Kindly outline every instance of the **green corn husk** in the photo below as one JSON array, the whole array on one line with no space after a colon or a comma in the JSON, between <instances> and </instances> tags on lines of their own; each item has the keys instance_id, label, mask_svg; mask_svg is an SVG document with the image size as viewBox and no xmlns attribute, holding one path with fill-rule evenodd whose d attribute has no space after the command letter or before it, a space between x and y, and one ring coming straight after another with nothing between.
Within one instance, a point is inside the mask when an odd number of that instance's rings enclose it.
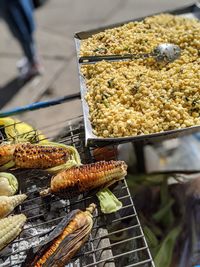
<instances>
[{"instance_id":1,"label":"green corn husk","mask_svg":"<svg viewBox=\"0 0 200 267\"><path fill-rule=\"evenodd\" d=\"M10 196L0 196L0 218L3 218L12 212L14 209L16 207L24 201L27 197L25 194L18 194L20 195Z\"/></svg>"},{"instance_id":2,"label":"green corn husk","mask_svg":"<svg viewBox=\"0 0 200 267\"><path fill-rule=\"evenodd\" d=\"M54 142L49 142L45 143L45 146L55 146L60 147L67 148L70 153L70 159L68 159L66 163L58 166L46 169L46 171L50 172L51 173L58 173L59 171L68 169L74 166L80 166L81 164L81 162L79 154L75 147L71 146L67 146L67 145ZM39 145L41 145L40 143Z\"/></svg>"},{"instance_id":3,"label":"green corn husk","mask_svg":"<svg viewBox=\"0 0 200 267\"><path fill-rule=\"evenodd\" d=\"M153 232L148 226L144 226L143 228L144 234L147 240L147 242L150 248L154 248L154 247L158 246L159 242L156 236Z\"/></svg>"},{"instance_id":4,"label":"green corn husk","mask_svg":"<svg viewBox=\"0 0 200 267\"><path fill-rule=\"evenodd\" d=\"M153 213L153 218L156 222L160 222L165 216L165 215L169 213L171 208L175 201L173 200L175 199L170 199L168 203L163 207L160 209L154 214Z\"/></svg>"},{"instance_id":5,"label":"green corn husk","mask_svg":"<svg viewBox=\"0 0 200 267\"><path fill-rule=\"evenodd\" d=\"M45 143L47 140L45 136L39 131L35 129L30 125L26 123L19 120L8 117L4 118L1 118L0 121L0 127L4 127L4 128L0 130L3 131L3 135L4 135L8 142L15 144L15 143L28 142L33 143L38 142Z\"/></svg>"},{"instance_id":6,"label":"green corn husk","mask_svg":"<svg viewBox=\"0 0 200 267\"><path fill-rule=\"evenodd\" d=\"M179 226L170 231L163 241L154 260L155 262L155 266L158 267L162 266L163 267L169 267L171 263L172 259L173 252L176 241L181 231L181 227Z\"/></svg>"},{"instance_id":7,"label":"green corn husk","mask_svg":"<svg viewBox=\"0 0 200 267\"><path fill-rule=\"evenodd\" d=\"M18 189L18 183L17 178L13 175L9 173L1 172L0 173L0 196L10 196L14 195L17 191Z\"/></svg>"},{"instance_id":8,"label":"green corn husk","mask_svg":"<svg viewBox=\"0 0 200 267\"><path fill-rule=\"evenodd\" d=\"M9 161L9 162L1 166L0 167L0 171L6 171L10 169L15 166L15 162L12 160Z\"/></svg>"},{"instance_id":9,"label":"green corn husk","mask_svg":"<svg viewBox=\"0 0 200 267\"><path fill-rule=\"evenodd\" d=\"M161 204L158 211L152 216L153 218L156 222L160 222L165 228L171 228L173 225L174 221L174 217L172 209L172 207L175 201L171 196L169 193L168 185L167 180L164 180L161 186L160 196L161 200Z\"/></svg>"},{"instance_id":10,"label":"green corn husk","mask_svg":"<svg viewBox=\"0 0 200 267\"><path fill-rule=\"evenodd\" d=\"M116 197L108 188L105 188L101 190L96 194L100 202L100 205L102 213L108 214L111 213L116 212L120 209L122 208L122 204Z\"/></svg>"},{"instance_id":11,"label":"green corn husk","mask_svg":"<svg viewBox=\"0 0 200 267\"><path fill-rule=\"evenodd\" d=\"M5 247L19 235L25 223L27 218L26 217L23 213L19 215L10 216L6 218L0 220L0 250L1 250Z\"/></svg>"}]
</instances>

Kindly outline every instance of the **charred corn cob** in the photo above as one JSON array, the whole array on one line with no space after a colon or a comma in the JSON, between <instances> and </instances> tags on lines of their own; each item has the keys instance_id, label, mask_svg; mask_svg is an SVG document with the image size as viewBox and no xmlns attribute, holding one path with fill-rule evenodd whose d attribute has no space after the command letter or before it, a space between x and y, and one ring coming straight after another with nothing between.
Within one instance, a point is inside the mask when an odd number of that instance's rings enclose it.
<instances>
[{"instance_id":1,"label":"charred corn cob","mask_svg":"<svg viewBox=\"0 0 200 267\"><path fill-rule=\"evenodd\" d=\"M23 213L19 215L10 216L6 218L0 220L0 250L4 248L6 246L18 236L22 230L22 228L24 225L26 221L26 217Z\"/></svg>"},{"instance_id":2,"label":"charred corn cob","mask_svg":"<svg viewBox=\"0 0 200 267\"><path fill-rule=\"evenodd\" d=\"M108 186L123 178L126 174L127 166L124 161L110 161L106 162L102 161L100 162L84 165L77 167L73 167L67 170L61 172L52 178L51 183L50 192L59 196L69 198L84 192L86 192L96 188L103 188ZM43 191L41 195L46 193L49 191Z\"/></svg>"},{"instance_id":3,"label":"charred corn cob","mask_svg":"<svg viewBox=\"0 0 200 267\"><path fill-rule=\"evenodd\" d=\"M68 146L51 142L44 144L37 144L23 143L14 145L0 145L0 162L2 163L0 169L6 169L14 166L20 168L32 168L47 169L50 171L59 171L60 169L64 169L71 166L80 164L80 159L77 150L73 147ZM2 165L6 163L6 165Z\"/></svg>"},{"instance_id":4,"label":"charred corn cob","mask_svg":"<svg viewBox=\"0 0 200 267\"><path fill-rule=\"evenodd\" d=\"M20 195L10 196L11 197L5 196L0 196L0 218L3 218L13 211L15 207L22 203L27 197L25 194L18 194Z\"/></svg>"},{"instance_id":5,"label":"charred corn cob","mask_svg":"<svg viewBox=\"0 0 200 267\"><path fill-rule=\"evenodd\" d=\"M91 204L86 210L85 212L78 210L72 211L69 215L65 217L49 236L47 240L34 251L30 250L28 253L27 258L25 262L21 267L64 267L76 253L85 242L90 234L93 224L92 214L97 205Z\"/></svg>"},{"instance_id":6,"label":"charred corn cob","mask_svg":"<svg viewBox=\"0 0 200 267\"><path fill-rule=\"evenodd\" d=\"M16 147L13 155L15 164L17 167L24 168L37 168L44 169L60 165L65 163L68 159L69 155L68 150L63 148L64 147L57 147L42 145L35 145L28 143L26 144L18 144Z\"/></svg>"}]
</instances>

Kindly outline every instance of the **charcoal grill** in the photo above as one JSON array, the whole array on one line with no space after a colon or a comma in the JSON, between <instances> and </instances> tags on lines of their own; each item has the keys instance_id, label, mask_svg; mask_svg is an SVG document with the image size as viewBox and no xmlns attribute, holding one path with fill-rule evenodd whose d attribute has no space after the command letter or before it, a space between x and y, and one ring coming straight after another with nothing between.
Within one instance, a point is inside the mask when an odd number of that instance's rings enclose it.
<instances>
[{"instance_id":1,"label":"charcoal grill","mask_svg":"<svg viewBox=\"0 0 200 267\"><path fill-rule=\"evenodd\" d=\"M98 207L94 215L94 226L88 240L79 253L72 260L68 267L123 267L142 266L147 267L154 266L154 264L143 233L137 213L134 205L125 179L111 189L123 204L122 209L114 214L106 215L102 214L98 205L98 202L95 196L87 195L82 195L71 200L61 200L54 196L44 199L39 196L39 190L46 187L50 180L51 176L42 171L36 170L13 170L12 173L18 178L20 185L20 193L27 193L28 198L14 213L23 213L27 215L28 219L23 231L11 244L0 253L0 266L12 266L19 267L25 259L28 248L37 246L45 237L61 220L68 212L77 208L84 210L90 203L95 202ZM83 163L95 162L98 156L94 151L95 148L88 148L84 146L84 139L85 139L83 118L81 117L68 121L64 121L54 125L50 125L41 130L49 131L48 137L52 140L69 145L75 146L79 152ZM117 144L108 146L110 150L114 151L109 159L117 159Z\"/></svg>"}]
</instances>

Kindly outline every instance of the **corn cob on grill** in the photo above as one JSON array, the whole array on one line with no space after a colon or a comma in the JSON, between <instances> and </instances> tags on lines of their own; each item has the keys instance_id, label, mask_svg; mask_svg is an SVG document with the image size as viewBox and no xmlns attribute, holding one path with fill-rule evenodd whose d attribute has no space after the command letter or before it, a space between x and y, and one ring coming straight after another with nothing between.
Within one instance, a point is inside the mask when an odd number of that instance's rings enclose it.
<instances>
[{"instance_id":1,"label":"corn cob on grill","mask_svg":"<svg viewBox=\"0 0 200 267\"><path fill-rule=\"evenodd\" d=\"M0 218L3 218L13 211L15 207L16 207L24 201L27 197L25 194L19 194L21 195L9 196L11 197L5 196L0 196Z\"/></svg>"},{"instance_id":2,"label":"corn cob on grill","mask_svg":"<svg viewBox=\"0 0 200 267\"><path fill-rule=\"evenodd\" d=\"M27 143L28 144L20 144L16 146L13 156L14 156L14 161L17 167L24 168L37 168L44 169L60 165L65 163L67 160L69 156L68 151L62 147L44 146Z\"/></svg>"},{"instance_id":3,"label":"corn cob on grill","mask_svg":"<svg viewBox=\"0 0 200 267\"><path fill-rule=\"evenodd\" d=\"M127 171L127 165L122 161L103 161L99 162L90 164L82 165L78 167L73 167L70 169L62 171L52 178L50 192L59 196L69 198L84 192L86 192L96 188L106 187L112 184L121 179L127 174L126 169Z\"/></svg>"},{"instance_id":4,"label":"corn cob on grill","mask_svg":"<svg viewBox=\"0 0 200 267\"><path fill-rule=\"evenodd\" d=\"M9 144L5 144L0 146L0 170L4 170L14 166L20 168L34 168L45 169L60 166L64 168L71 164L72 165L80 164L79 157L78 153L74 147L67 146L55 143L50 142L45 144L32 144L28 143L12 144L14 145Z\"/></svg>"},{"instance_id":5,"label":"corn cob on grill","mask_svg":"<svg viewBox=\"0 0 200 267\"><path fill-rule=\"evenodd\" d=\"M18 236L22 230L22 228L24 225L26 221L26 217L23 213L19 215L10 216L6 218L0 220L0 250L4 248L6 246Z\"/></svg>"},{"instance_id":6,"label":"corn cob on grill","mask_svg":"<svg viewBox=\"0 0 200 267\"><path fill-rule=\"evenodd\" d=\"M73 211L63 219L60 223L49 236L47 240L39 247L34 251L31 249L28 254L25 262L21 267L64 267L70 260L85 242L90 234L93 224L92 214L96 208L96 204L91 204L86 210L85 212L78 210Z\"/></svg>"}]
</instances>

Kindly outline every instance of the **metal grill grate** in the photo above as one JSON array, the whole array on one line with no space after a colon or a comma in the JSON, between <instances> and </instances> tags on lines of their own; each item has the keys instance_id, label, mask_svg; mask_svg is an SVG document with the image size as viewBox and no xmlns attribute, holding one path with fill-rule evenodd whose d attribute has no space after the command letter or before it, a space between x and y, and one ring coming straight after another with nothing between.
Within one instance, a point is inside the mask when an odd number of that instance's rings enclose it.
<instances>
[{"instance_id":1,"label":"metal grill grate","mask_svg":"<svg viewBox=\"0 0 200 267\"><path fill-rule=\"evenodd\" d=\"M143 266L147 267L154 266L135 208L125 179L116 186L111 189L123 204L122 209L114 214L108 215L101 214L99 207L95 212L94 217L94 226L89 239L78 254L71 262L68 266L79 267L83 266L88 267L120 267ZM28 198L16 211L16 213L23 213L27 215L28 219L23 231L17 239L1 252L1 259L0 266L20 266L26 256L26 252L29 247L36 246L60 221L69 211L78 208L83 210L92 202L98 203L96 196L86 195L70 200L62 200L53 196L48 199L41 199L38 193L39 189L46 187L50 180L51 176L42 171L34 170L17 170L13 171L20 183L20 192L28 194ZM45 129L48 133L48 137L55 141L75 146L79 152L83 163L93 162L99 157L103 157L102 150L100 155L95 148L86 148L84 145L84 129L82 117L76 119L47 127ZM107 148L112 152L109 159L117 159L116 145L112 145Z\"/></svg>"}]
</instances>

